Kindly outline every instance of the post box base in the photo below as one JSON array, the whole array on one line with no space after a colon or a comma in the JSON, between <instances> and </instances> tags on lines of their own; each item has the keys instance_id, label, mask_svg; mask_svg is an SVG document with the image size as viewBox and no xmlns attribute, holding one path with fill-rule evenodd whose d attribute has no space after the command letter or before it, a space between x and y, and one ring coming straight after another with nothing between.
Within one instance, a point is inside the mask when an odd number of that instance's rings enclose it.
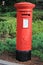
<instances>
[{"instance_id":1,"label":"post box base","mask_svg":"<svg viewBox=\"0 0 43 65\"><path fill-rule=\"evenodd\" d=\"M31 60L31 51L22 51L16 50L16 59L23 62L26 61Z\"/></svg>"}]
</instances>

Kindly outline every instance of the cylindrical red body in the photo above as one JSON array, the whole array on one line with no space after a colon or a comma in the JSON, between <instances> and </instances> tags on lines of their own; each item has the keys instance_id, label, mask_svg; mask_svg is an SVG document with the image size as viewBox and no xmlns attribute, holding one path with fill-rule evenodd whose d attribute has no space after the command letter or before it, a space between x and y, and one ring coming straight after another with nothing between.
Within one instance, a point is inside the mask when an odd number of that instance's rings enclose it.
<instances>
[{"instance_id":1,"label":"cylindrical red body","mask_svg":"<svg viewBox=\"0 0 43 65\"><path fill-rule=\"evenodd\" d=\"M32 41L32 12L27 12L29 11L25 12L27 11L23 12L17 12L17 34L16 47L17 50L26 51L31 50L31 49L32 45L31 47ZM24 24L24 26L26 22L23 21L28 20L27 23L28 21L27 26L29 27L25 27L25 26L23 28L23 24ZM25 23L23 23L23 22L24 22Z\"/></svg>"},{"instance_id":2,"label":"cylindrical red body","mask_svg":"<svg viewBox=\"0 0 43 65\"><path fill-rule=\"evenodd\" d=\"M35 5L31 3L27 3L27 2L21 2L21 3L17 3L17 4L15 4L15 6L17 8L17 35L16 35L17 38L16 38L16 50L17 50L17 54L16 54L18 56L17 59L22 61L28 60L30 57L29 56L32 54L30 52L32 48L32 10L35 7ZM26 56L28 56L28 59L23 58L25 56L27 58ZM21 54L22 54L22 55ZM20 56L21 55L21 56Z\"/></svg>"}]
</instances>

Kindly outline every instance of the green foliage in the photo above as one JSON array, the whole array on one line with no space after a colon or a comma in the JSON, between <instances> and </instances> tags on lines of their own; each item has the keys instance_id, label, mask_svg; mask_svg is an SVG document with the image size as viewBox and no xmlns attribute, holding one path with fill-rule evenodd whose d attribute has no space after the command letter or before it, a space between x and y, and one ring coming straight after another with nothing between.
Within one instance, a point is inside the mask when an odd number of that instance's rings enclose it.
<instances>
[{"instance_id":1,"label":"green foliage","mask_svg":"<svg viewBox=\"0 0 43 65\"><path fill-rule=\"evenodd\" d=\"M7 21L1 21L0 24L0 36L3 35L7 34L8 32L9 34L8 23Z\"/></svg>"},{"instance_id":2,"label":"green foliage","mask_svg":"<svg viewBox=\"0 0 43 65\"><path fill-rule=\"evenodd\" d=\"M41 53L41 51L37 50L33 50L32 53L33 57L34 56L40 57Z\"/></svg>"},{"instance_id":3,"label":"green foliage","mask_svg":"<svg viewBox=\"0 0 43 65\"><path fill-rule=\"evenodd\" d=\"M9 22L9 35L10 35L14 37L17 35L15 35L16 33L16 21L15 23L16 19L15 19Z\"/></svg>"},{"instance_id":4,"label":"green foliage","mask_svg":"<svg viewBox=\"0 0 43 65\"><path fill-rule=\"evenodd\" d=\"M43 33L40 33L33 35L33 42L32 40L33 44L32 42L33 49L32 52L32 56L38 56L43 62Z\"/></svg>"},{"instance_id":5,"label":"green foliage","mask_svg":"<svg viewBox=\"0 0 43 65\"><path fill-rule=\"evenodd\" d=\"M14 11L15 12L10 12L10 16L12 17L16 17L16 12Z\"/></svg>"},{"instance_id":6,"label":"green foliage","mask_svg":"<svg viewBox=\"0 0 43 65\"><path fill-rule=\"evenodd\" d=\"M0 8L0 12L3 13L11 12L15 10L14 5L12 7L11 5L9 6L4 5L3 7L1 4Z\"/></svg>"},{"instance_id":7,"label":"green foliage","mask_svg":"<svg viewBox=\"0 0 43 65\"><path fill-rule=\"evenodd\" d=\"M1 18L2 17L6 17L4 16L9 17L16 17L16 12L14 12L16 11L12 12L0 13Z\"/></svg>"},{"instance_id":8,"label":"green foliage","mask_svg":"<svg viewBox=\"0 0 43 65\"><path fill-rule=\"evenodd\" d=\"M3 41L0 40L0 56L4 51L5 47Z\"/></svg>"},{"instance_id":9,"label":"green foliage","mask_svg":"<svg viewBox=\"0 0 43 65\"><path fill-rule=\"evenodd\" d=\"M24 2L26 0L16 0L16 2Z\"/></svg>"},{"instance_id":10,"label":"green foliage","mask_svg":"<svg viewBox=\"0 0 43 65\"><path fill-rule=\"evenodd\" d=\"M33 48L32 52L32 56L36 56L40 58L42 62L43 60L43 11L39 10L41 11L35 10L33 14L33 24L32 22L33 26L33 38L32 43L33 41L32 45L33 47L31 48Z\"/></svg>"},{"instance_id":11,"label":"green foliage","mask_svg":"<svg viewBox=\"0 0 43 65\"><path fill-rule=\"evenodd\" d=\"M40 57L41 61L43 61L43 54L41 54Z\"/></svg>"},{"instance_id":12,"label":"green foliage","mask_svg":"<svg viewBox=\"0 0 43 65\"><path fill-rule=\"evenodd\" d=\"M33 22L35 22L37 20L43 20L43 10L40 10L40 11L36 9L35 11L34 9L33 16Z\"/></svg>"},{"instance_id":13,"label":"green foliage","mask_svg":"<svg viewBox=\"0 0 43 65\"><path fill-rule=\"evenodd\" d=\"M33 3L36 3L36 0L25 0L25 1Z\"/></svg>"},{"instance_id":14,"label":"green foliage","mask_svg":"<svg viewBox=\"0 0 43 65\"><path fill-rule=\"evenodd\" d=\"M1 5L0 7L0 13L2 10Z\"/></svg>"},{"instance_id":15,"label":"green foliage","mask_svg":"<svg viewBox=\"0 0 43 65\"><path fill-rule=\"evenodd\" d=\"M32 52L32 56L33 56L37 57L35 56L39 57L42 62L43 60L43 53L41 51L37 50L33 50Z\"/></svg>"},{"instance_id":16,"label":"green foliage","mask_svg":"<svg viewBox=\"0 0 43 65\"><path fill-rule=\"evenodd\" d=\"M16 52L15 51L16 43L15 39L16 41L16 38L12 39L8 38L6 40L6 51L12 53Z\"/></svg>"},{"instance_id":17,"label":"green foliage","mask_svg":"<svg viewBox=\"0 0 43 65\"><path fill-rule=\"evenodd\" d=\"M40 49L43 49L43 33L41 33L33 35L33 49L38 49L36 50Z\"/></svg>"},{"instance_id":18,"label":"green foliage","mask_svg":"<svg viewBox=\"0 0 43 65\"><path fill-rule=\"evenodd\" d=\"M16 42L16 38L10 39L11 38L6 38L5 40L5 44L4 42L0 40L0 55L4 53L2 52L8 51L6 52L14 53L15 52Z\"/></svg>"},{"instance_id":19,"label":"green foliage","mask_svg":"<svg viewBox=\"0 0 43 65\"><path fill-rule=\"evenodd\" d=\"M14 18L13 17L11 21L11 18L6 17L6 18L8 20L4 21L6 19L3 18L4 19L0 19L0 37L4 35L5 38L7 33L9 35L10 35L14 37L15 37L16 32L15 34L16 30L16 21L15 23L16 19Z\"/></svg>"},{"instance_id":20,"label":"green foliage","mask_svg":"<svg viewBox=\"0 0 43 65\"><path fill-rule=\"evenodd\" d=\"M11 5L9 6L4 7L5 9L5 13L14 11L15 10L14 5L12 7Z\"/></svg>"},{"instance_id":21,"label":"green foliage","mask_svg":"<svg viewBox=\"0 0 43 65\"><path fill-rule=\"evenodd\" d=\"M40 32L42 33L43 31L43 21L39 20L36 20L36 21L32 23L33 27L33 32L32 30L33 34L41 33Z\"/></svg>"}]
</instances>

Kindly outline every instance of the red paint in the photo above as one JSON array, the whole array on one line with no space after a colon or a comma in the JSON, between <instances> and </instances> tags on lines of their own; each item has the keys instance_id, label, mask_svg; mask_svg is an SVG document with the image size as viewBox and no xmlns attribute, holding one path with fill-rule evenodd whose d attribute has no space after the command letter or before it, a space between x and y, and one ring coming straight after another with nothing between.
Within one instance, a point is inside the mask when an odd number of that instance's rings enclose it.
<instances>
[{"instance_id":1,"label":"red paint","mask_svg":"<svg viewBox=\"0 0 43 65\"><path fill-rule=\"evenodd\" d=\"M17 10L17 33L16 37L17 35L16 42L16 50L25 51L31 50L32 48L32 9L36 6L34 4L25 2L20 2L22 3L16 3L15 6ZM28 19L28 28L23 28L23 19Z\"/></svg>"}]
</instances>

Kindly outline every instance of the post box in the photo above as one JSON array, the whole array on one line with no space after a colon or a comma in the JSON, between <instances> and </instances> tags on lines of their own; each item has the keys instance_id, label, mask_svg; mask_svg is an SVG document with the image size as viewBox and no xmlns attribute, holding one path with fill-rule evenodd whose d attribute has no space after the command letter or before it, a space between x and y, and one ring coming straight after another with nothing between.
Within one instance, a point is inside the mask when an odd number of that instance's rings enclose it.
<instances>
[{"instance_id":1,"label":"post box","mask_svg":"<svg viewBox=\"0 0 43 65\"><path fill-rule=\"evenodd\" d=\"M21 3L16 3L14 6L16 7L17 13L17 26L16 31L17 29L16 36L16 59L20 61L26 61L31 59L31 55L32 45L32 13L33 9L35 6L36 5L28 2L19 2Z\"/></svg>"}]
</instances>

